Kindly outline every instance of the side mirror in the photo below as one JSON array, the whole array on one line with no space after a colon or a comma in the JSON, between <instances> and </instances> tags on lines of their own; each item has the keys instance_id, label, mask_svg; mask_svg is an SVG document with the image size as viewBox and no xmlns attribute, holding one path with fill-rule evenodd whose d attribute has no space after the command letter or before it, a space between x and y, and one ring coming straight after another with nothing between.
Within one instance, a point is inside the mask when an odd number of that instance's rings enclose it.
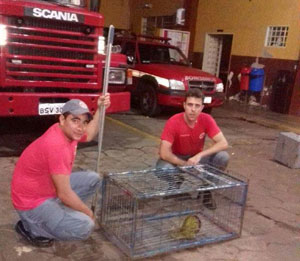
<instances>
[{"instance_id":1,"label":"side mirror","mask_svg":"<svg viewBox=\"0 0 300 261\"><path fill-rule=\"evenodd\" d=\"M127 56L127 62L128 64L132 64L136 61L135 60L134 56Z\"/></svg>"}]
</instances>

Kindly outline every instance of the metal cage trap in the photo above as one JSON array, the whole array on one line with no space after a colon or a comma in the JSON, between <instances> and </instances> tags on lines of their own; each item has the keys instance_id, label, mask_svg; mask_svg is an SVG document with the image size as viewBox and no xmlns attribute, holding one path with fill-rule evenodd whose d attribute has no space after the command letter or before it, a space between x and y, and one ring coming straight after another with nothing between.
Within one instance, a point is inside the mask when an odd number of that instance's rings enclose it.
<instances>
[{"instance_id":1,"label":"metal cage trap","mask_svg":"<svg viewBox=\"0 0 300 261\"><path fill-rule=\"evenodd\" d=\"M240 236L242 227L243 216L247 193L247 182L229 175L208 165L199 165L192 167L185 167L170 169L156 169L109 174L104 177L103 184L101 216L99 220L105 235L132 259L141 258L172 251L236 238Z\"/></svg>"}]
</instances>

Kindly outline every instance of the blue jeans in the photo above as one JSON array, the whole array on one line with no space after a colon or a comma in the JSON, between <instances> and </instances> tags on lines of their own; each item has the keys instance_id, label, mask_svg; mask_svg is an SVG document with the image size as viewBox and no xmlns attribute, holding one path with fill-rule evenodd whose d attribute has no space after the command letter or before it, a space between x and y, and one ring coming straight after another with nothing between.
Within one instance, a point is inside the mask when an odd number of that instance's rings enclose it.
<instances>
[{"instance_id":1,"label":"blue jeans","mask_svg":"<svg viewBox=\"0 0 300 261\"><path fill-rule=\"evenodd\" d=\"M39 236L56 239L57 240L82 240L87 239L93 230L95 223L91 218L83 213L70 208L66 206L57 198L52 198L47 200L37 207L33 209L25 211L17 210L25 229L35 236ZM91 171L81 171L72 173L70 177L70 184L75 193L84 201L90 197L100 188L101 180L99 174Z\"/></svg>"},{"instance_id":2,"label":"blue jeans","mask_svg":"<svg viewBox=\"0 0 300 261\"><path fill-rule=\"evenodd\" d=\"M199 164L209 164L221 170L225 170L228 164L229 158L229 154L225 151L221 151L214 154L207 156L203 157L199 162ZM184 180L184 179L180 174L176 174L172 173L173 174L163 173L165 174L158 177L168 182L169 186L169 189L179 189ZM173 168L177 166L164 160L160 159L159 159L156 164L156 168ZM189 156L182 156L178 155L176 156L184 160L186 160L191 157Z\"/></svg>"},{"instance_id":3,"label":"blue jeans","mask_svg":"<svg viewBox=\"0 0 300 261\"><path fill-rule=\"evenodd\" d=\"M214 154L200 158L199 164L209 164L221 170L225 170L228 164L229 158L229 154L225 151L221 151ZM161 159L159 159L156 164L156 168L173 168L177 166ZM176 155L180 158L184 160L186 160L192 156L184 156Z\"/></svg>"}]
</instances>

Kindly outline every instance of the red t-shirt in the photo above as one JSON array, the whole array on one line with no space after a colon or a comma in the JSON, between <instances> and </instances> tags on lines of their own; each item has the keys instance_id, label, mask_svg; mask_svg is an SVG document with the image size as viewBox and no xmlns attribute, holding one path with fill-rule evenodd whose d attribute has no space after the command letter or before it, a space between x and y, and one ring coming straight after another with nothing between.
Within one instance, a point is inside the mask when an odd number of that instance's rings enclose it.
<instances>
[{"instance_id":1,"label":"red t-shirt","mask_svg":"<svg viewBox=\"0 0 300 261\"><path fill-rule=\"evenodd\" d=\"M190 128L186 123L184 119L184 113L180 113L173 116L167 121L161 136L161 140L166 140L172 144L172 152L177 155L188 156L186 155L193 156L203 150L206 133L211 139L220 132L220 130L215 121L209 114L204 113L200 113L200 114L194 127Z\"/></svg>"},{"instance_id":2,"label":"red t-shirt","mask_svg":"<svg viewBox=\"0 0 300 261\"><path fill-rule=\"evenodd\" d=\"M55 187L51 178L52 174L70 175L75 157L78 141L73 141L71 142L67 139L57 123L49 128L44 134L32 143L24 150L17 163L13 175L11 189L11 196L14 207L19 210L29 210L35 208L48 199L56 197L56 192ZM86 140L86 135L85 135L81 141Z\"/></svg>"}]
</instances>

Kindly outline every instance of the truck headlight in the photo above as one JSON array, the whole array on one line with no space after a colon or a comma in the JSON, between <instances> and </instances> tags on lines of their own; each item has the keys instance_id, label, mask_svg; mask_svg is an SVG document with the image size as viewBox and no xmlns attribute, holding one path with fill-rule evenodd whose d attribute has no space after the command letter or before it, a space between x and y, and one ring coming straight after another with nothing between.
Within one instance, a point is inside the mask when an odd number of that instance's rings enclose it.
<instances>
[{"instance_id":1,"label":"truck headlight","mask_svg":"<svg viewBox=\"0 0 300 261\"><path fill-rule=\"evenodd\" d=\"M224 90L224 86L222 82L221 83L217 83L216 86L216 92L223 92Z\"/></svg>"},{"instance_id":2,"label":"truck headlight","mask_svg":"<svg viewBox=\"0 0 300 261\"><path fill-rule=\"evenodd\" d=\"M104 55L105 53L105 37L101 36L99 36L98 41L98 54L100 54Z\"/></svg>"},{"instance_id":3,"label":"truck headlight","mask_svg":"<svg viewBox=\"0 0 300 261\"><path fill-rule=\"evenodd\" d=\"M109 84L125 84L126 77L125 70L113 68L110 68L109 75Z\"/></svg>"},{"instance_id":4,"label":"truck headlight","mask_svg":"<svg viewBox=\"0 0 300 261\"><path fill-rule=\"evenodd\" d=\"M2 46L6 45L7 41L7 30L5 25L1 24L0 25L0 46Z\"/></svg>"},{"instance_id":5,"label":"truck headlight","mask_svg":"<svg viewBox=\"0 0 300 261\"><path fill-rule=\"evenodd\" d=\"M175 90L185 90L185 87L183 82L181 81L173 80L169 80L170 85L170 89Z\"/></svg>"}]
</instances>

